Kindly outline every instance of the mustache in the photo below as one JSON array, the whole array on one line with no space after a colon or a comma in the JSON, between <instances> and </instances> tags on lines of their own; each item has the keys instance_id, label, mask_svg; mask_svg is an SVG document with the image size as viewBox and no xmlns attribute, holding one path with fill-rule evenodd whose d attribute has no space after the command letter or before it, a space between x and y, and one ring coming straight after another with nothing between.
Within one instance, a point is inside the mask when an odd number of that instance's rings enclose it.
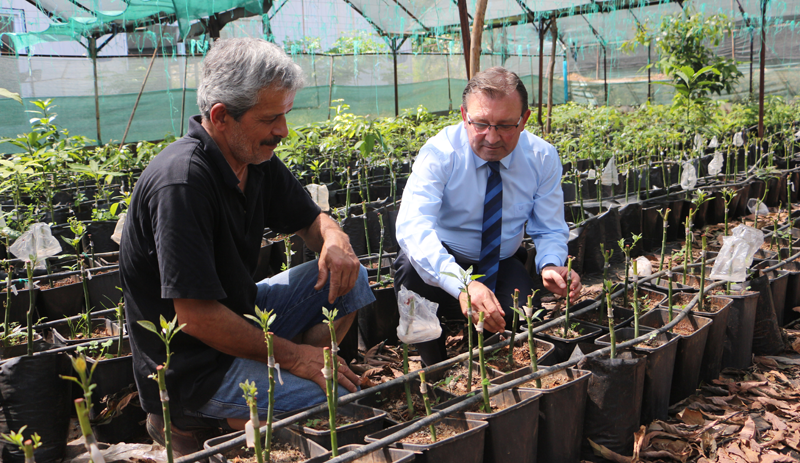
<instances>
[{"instance_id":1,"label":"mustache","mask_svg":"<svg viewBox=\"0 0 800 463\"><path fill-rule=\"evenodd\" d=\"M283 138L279 136L275 136L275 137L268 139L264 140L259 144L264 145L278 145L282 139Z\"/></svg>"}]
</instances>

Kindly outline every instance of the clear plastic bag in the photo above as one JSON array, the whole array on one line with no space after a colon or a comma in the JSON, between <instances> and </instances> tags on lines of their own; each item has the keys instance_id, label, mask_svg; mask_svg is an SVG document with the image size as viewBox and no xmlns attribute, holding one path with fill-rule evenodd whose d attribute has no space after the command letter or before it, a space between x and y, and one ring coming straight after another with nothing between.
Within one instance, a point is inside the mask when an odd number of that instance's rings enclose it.
<instances>
[{"instance_id":1,"label":"clear plastic bag","mask_svg":"<svg viewBox=\"0 0 800 463\"><path fill-rule=\"evenodd\" d=\"M53 238L49 225L44 223L34 223L9 248L10 252L16 257L27 262L35 259L35 268L40 269L45 269L45 258L54 256L63 250L54 236Z\"/></svg>"},{"instance_id":2,"label":"clear plastic bag","mask_svg":"<svg viewBox=\"0 0 800 463\"><path fill-rule=\"evenodd\" d=\"M601 185L619 185L619 175L618 170L616 165L615 156L612 156L603 170L601 180Z\"/></svg>"},{"instance_id":3,"label":"clear plastic bag","mask_svg":"<svg viewBox=\"0 0 800 463\"><path fill-rule=\"evenodd\" d=\"M759 202L759 200L755 198L750 198L747 203L747 207L751 214L761 216L765 216L769 214L769 210L767 206L763 202Z\"/></svg>"},{"instance_id":4,"label":"clear plastic bag","mask_svg":"<svg viewBox=\"0 0 800 463\"><path fill-rule=\"evenodd\" d=\"M694 188L697 183L697 179L696 170L693 164L689 160L683 164L683 168L681 176L681 188L684 190L690 190Z\"/></svg>"},{"instance_id":5,"label":"clear plastic bag","mask_svg":"<svg viewBox=\"0 0 800 463\"><path fill-rule=\"evenodd\" d=\"M715 152L712 160L709 164L709 174L712 176L716 176L721 173L724 161L723 156L720 151Z\"/></svg>"},{"instance_id":6,"label":"clear plastic bag","mask_svg":"<svg viewBox=\"0 0 800 463\"><path fill-rule=\"evenodd\" d=\"M638 277L646 277L652 275L652 264L648 258L641 256L635 259L636 267L636 273ZM633 265L629 268L628 278L632 278L633 274Z\"/></svg>"},{"instance_id":7,"label":"clear plastic bag","mask_svg":"<svg viewBox=\"0 0 800 463\"><path fill-rule=\"evenodd\" d=\"M713 149L719 147L719 143L717 137L715 136L714 135L709 143L708 147Z\"/></svg>"},{"instance_id":8,"label":"clear plastic bag","mask_svg":"<svg viewBox=\"0 0 800 463\"><path fill-rule=\"evenodd\" d=\"M723 238L723 245L718 254L709 277L712 279L736 282L744 282L747 278L747 270L751 265L755 252L760 248L764 241L764 233L750 226L740 225L733 229L731 235Z\"/></svg>"},{"instance_id":9,"label":"clear plastic bag","mask_svg":"<svg viewBox=\"0 0 800 463\"><path fill-rule=\"evenodd\" d=\"M329 193L328 189L326 185L309 184L305 186L309 192L311 196L313 201L320 207L322 211L330 211L329 197Z\"/></svg>"},{"instance_id":10,"label":"clear plastic bag","mask_svg":"<svg viewBox=\"0 0 800 463\"><path fill-rule=\"evenodd\" d=\"M121 213L117 222L113 233L110 238L117 244L121 244L122 236L126 219L127 213Z\"/></svg>"},{"instance_id":11,"label":"clear plastic bag","mask_svg":"<svg viewBox=\"0 0 800 463\"><path fill-rule=\"evenodd\" d=\"M437 339L441 336L442 328L436 315L438 307L437 303L432 302L409 290L405 286L401 286L398 296L398 308L400 316L400 323L397 328L397 333L398 337L403 343L410 344L424 342Z\"/></svg>"},{"instance_id":12,"label":"clear plastic bag","mask_svg":"<svg viewBox=\"0 0 800 463\"><path fill-rule=\"evenodd\" d=\"M697 133L694 138L694 149L697 151L701 151L703 150L705 146L705 142L704 138L701 134Z\"/></svg>"}]
</instances>

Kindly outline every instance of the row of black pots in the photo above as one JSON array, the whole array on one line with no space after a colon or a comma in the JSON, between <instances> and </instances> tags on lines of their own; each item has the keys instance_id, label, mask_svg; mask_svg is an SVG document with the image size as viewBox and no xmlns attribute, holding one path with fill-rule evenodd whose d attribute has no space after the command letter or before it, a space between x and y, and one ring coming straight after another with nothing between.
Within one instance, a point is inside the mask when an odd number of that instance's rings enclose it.
<instances>
[{"instance_id":1,"label":"row of black pots","mask_svg":"<svg viewBox=\"0 0 800 463\"><path fill-rule=\"evenodd\" d=\"M34 321L44 318L51 321L58 320L85 312L86 308L86 301L84 288L79 275L74 275L67 277L57 274L40 279L40 283L49 283L51 286L60 280L70 277L72 282L44 289L34 288L33 293L36 311ZM93 310L101 310L116 307L122 296L118 269L97 268L87 270L91 278L86 278L89 301L89 307ZM13 288L10 293L4 289L0 296L4 298L5 310L9 311L10 321L19 323L23 326L27 325L27 316L30 306L30 290ZM2 312L3 318L6 313Z\"/></svg>"}]
</instances>

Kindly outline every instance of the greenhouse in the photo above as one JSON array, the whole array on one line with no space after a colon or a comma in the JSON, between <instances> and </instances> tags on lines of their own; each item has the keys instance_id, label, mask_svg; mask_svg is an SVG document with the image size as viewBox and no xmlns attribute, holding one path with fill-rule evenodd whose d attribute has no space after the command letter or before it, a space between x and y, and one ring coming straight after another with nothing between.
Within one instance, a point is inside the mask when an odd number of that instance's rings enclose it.
<instances>
[{"instance_id":1,"label":"greenhouse","mask_svg":"<svg viewBox=\"0 0 800 463\"><path fill-rule=\"evenodd\" d=\"M545 0L0 0L0 341L0 461L17 462L413 462L800 462L800 1L794 0Z\"/></svg>"}]
</instances>

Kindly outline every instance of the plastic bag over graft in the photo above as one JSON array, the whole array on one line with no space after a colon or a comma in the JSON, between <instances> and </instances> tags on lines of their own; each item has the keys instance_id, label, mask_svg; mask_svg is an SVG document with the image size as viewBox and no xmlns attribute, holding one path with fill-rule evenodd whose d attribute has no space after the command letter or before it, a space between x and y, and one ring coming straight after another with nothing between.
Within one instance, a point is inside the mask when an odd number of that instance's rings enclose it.
<instances>
[{"instance_id":1,"label":"plastic bag over graft","mask_svg":"<svg viewBox=\"0 0 800 463\"><path fill-rule=\"evenodd\" d=\"M681 188L684 190L690 190L694 188L697 183L697 179L696 170L693 164L689 160L683 164L683 169L681 177Z\"/></svg>"},{"instance_id":2,"label":"plastic bag over graft","mask_svg":"<svg viewBox=\"0 0 800 463\"><path fill-rule=\"evenodd\" d=\"M24 261L35 261L35 268L40 269L45 269L45 258L54 256L63 250L54 236L53 238L49 225L42 223L35 223L12 244L9 249L14 256Z\"/></svg>"},{"instance_id":3,"label":"plastic bag over graft","mask_svg":"<svg viewBox=\"0 0 800 463\"><path fill-rule=\"evenodd\" d=\"M764 233L754 228L742 224L733 229L731 236L723 237L723 245L716 259L710 275L710 279L737 282L744 282L747 278L747 269L751 265L755 252L760 248L764 241Z\"/></svg>"},{"instance_id":4,"label":"plastic bag over graft","mask_svg":"<svg viewBox=\"0 0 800 463\"><path fill-rule=\"evenodd\" d=\"M398 295L398 308L400 316L400 323L397 328L397 333L398 337L403 343L410 344L419 343L437 339L441 336L442 328L436 315L438 307L438 304L424 298L403 286L401 286Z\"/></svg>"},{"instance_id":5,"label":"plastic bag over graft","mask_svg":"<svg viewBox=\"0 0 800 463\"><path fill-rule=\"evenodd\" d=\"M616 164L615 156L612 156L603 170L601 180L601 184L606 186L619 184L619 175L618 170Z\"/></svg>"}]
</instances>

